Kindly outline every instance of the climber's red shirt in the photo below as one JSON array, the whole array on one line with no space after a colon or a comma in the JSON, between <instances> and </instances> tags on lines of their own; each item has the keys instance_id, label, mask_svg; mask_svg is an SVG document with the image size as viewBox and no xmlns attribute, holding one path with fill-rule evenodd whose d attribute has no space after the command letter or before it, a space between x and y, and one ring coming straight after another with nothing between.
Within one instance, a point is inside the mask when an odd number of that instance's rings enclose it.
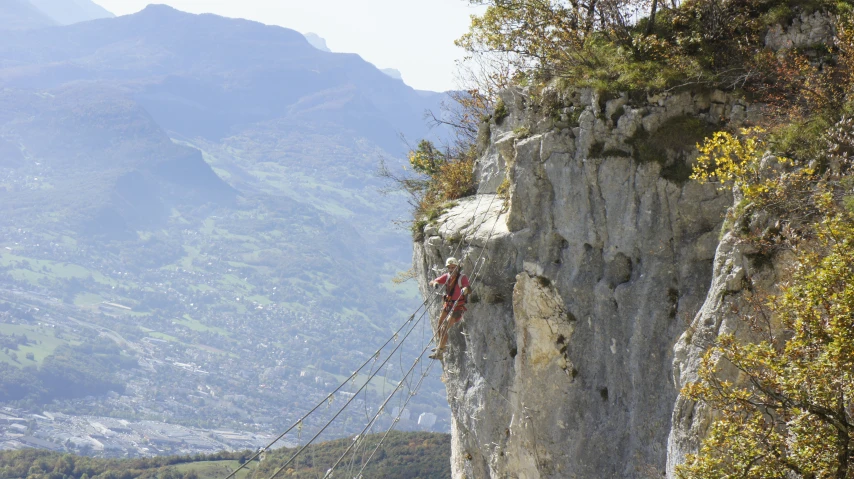
<instances>
[{"instance_id":1,"label":"climber's red shirt","mask_svg":"<svg viewBox=\"0 0 854 479\"><path fill-rule=\"evenodd\" d=\"M468 288L470 285L469 280L465 274L461 274L453 291L448 294L451 301L458 301L462 296L461 288ZM435 279L435 282L441 284L445 285L450 278L450 273L446 273L441 276ZM447 293L447 287L446 290Z\"/></svg>"}]
</instances>

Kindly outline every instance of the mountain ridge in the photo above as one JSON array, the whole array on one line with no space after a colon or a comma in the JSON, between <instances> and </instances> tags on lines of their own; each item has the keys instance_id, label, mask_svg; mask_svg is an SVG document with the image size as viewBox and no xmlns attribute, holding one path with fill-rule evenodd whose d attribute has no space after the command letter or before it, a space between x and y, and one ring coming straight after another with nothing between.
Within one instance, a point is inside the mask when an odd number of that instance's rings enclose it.
<instances>
[{"instance_id":1,"label":"mountain ridge","mask_svg":"<svg viewBox=\"0 0 854 479\"><path fill-rule=\"evenodd\" d=\"M53 26L57 23L46 14L34 6L26 0L4 0L0 5L0 31L9 30L23 30Z\"/></svg>"},{"instance_id":2,"label":"mountain ridge","mask_svg":"<svg viewBox=\"0 0 854 479\"><path fill-rule=\"evenodd\" d=\"M113 19L104 19L51 29L44 32L8 32L0 37L0 84L8 87L50 89L67 82L79 80L104 81L123 85L168 129L184 134L221 137L245 124L272 119L297 106L299 100L308 96L328 96L331 104L325 110L295 110L307 120L346 119L345 124L362 131L388 149L402 151L398 132L412 138L423 136L427 130L420 118L424 110L438 107L442 94L425 95L388 76L355 54L327 53L312 47L302 34L292 30L239 19L230 19L210 14L193 15L162 5L151 5L138 13ZM349 90L358 95L342 96L339 92Z\"/></svg>"},{"instance_id":3,"label":"mountain ridge","mask_svg":"<svg viewBox=\"0 0 854 479\"><path fill-rule=\"evenodd\" d=\"M58 25L65 25L102 18L111 18L116 16L99 5L89 0L29 0L30 3L55 21Z\"/></svg>"},{"instance_id":4,"label":"mountain ridge","mask_svg":"<svg viewBox=\"0 0 854 479\"><path fill-rule=\"evenodd\" d=\"M23 209L30 200L41 204L49 198L62 199L57 205L67 212L64 217L74 217L95 207L95 211L85 221L89 230L97 232L106 231L106 222L96 218L123 218L120 229L131 228L131 232L145 225L159 223L169 211L167 198L182 197L192 203L209 201L226 204L234 200L236 192L219 178L204 161L198 151L172 142L167 135L139 105L123 96L120 91L108 91L97 85L78 84L61 88L48 95L7 90L0 92L0 101L8 107L0 115L0 135L7 143L16 144L36 163L21 174L35 172L34 180L27 181L28 176L22 176L18 188L4 191L3 208ZM80 184L90 185L86 195L79 195ZM140 221L133 226L127 222L133 217ZM15 112L30 111L26 118ZM67 151L78 153L66 156Z\"/></svg>"}]
</instances>

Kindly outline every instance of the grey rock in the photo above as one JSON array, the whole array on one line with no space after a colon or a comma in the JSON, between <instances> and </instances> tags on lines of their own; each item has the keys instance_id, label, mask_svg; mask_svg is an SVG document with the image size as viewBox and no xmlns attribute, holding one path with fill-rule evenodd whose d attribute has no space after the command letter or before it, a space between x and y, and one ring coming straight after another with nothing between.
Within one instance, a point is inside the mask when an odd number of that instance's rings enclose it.
<instances>
[{"instance_id":1,"label":"grey rock","mask_svg":"<svg viewBox=\"0 0 854 479\"><path fill-rule=\"evenodd\" d=\"M830 16L820 11L816 11L810 15L804 13L794 19L791 24L785 27L778 24L769 29L765 38L766 46L776 51L798 48L811 47L822 44L831 44L835 35L835 30L833 20Z\"/></svg>"},{"instance_id":2,"label":"grey rock","mask_svg":"<svg viewBox=\"0 0 854 479\"><path fill-rule=\"evenodd\" d=\"M606 118L612 118L616 114L620 112L628 102L628 95L624 93L619 96L621 97L606 102L605 113Z\"/></svg>"},{"instance_id":3,"label":"grey rock","mask_svg":"<svg viewBox=\"0 0 854 479\"><path fill-rule=\"evenodd\" d=\"M492 125L491 139L478 163L479 177L492 183L444 214L415 247L414 262L422 293L451 253L465 257L464 270L471 276L477 302L471 301L464 321L450 333L450 348L444 360L444 378L452 411L452 469L454 478L559 478L646 477L663 474L668 463L668 437L673 438L671 418L687 431L703 426L686 420L690 404L677 401L679 388L691 370L692 359L684 359L674 374L674 354L689 350L673 348L706 300L710 285L716 293L733 295L751 273L745 257L718 266L728 274L713 278L713 259L719 262L718 234L733 196L710 185L676 184L662 177L661 164L608 153L609 149L632 152L630 140L640 130L651 132L670 119L685 115L726 122L735 110L743 120L748 109L724 94L662 94L640 106L613 99L602 107L596 92L580 91L563 108L583 108L575 128L546 128L520 89L503 94L509 115L501 125ZM508 203L493 194L495 176L510 178ZM683 439L671 440L673 455L691 449ZM520 125L529 126L531 135L523 138L511 132ZM716 103L724 107L715 119L709 112Z\"/></svg>"},{"instance_id":4,"label":"grey rock","mask_svg":"<svg viewBox=\"0 0 854 479\"><path fill-rule=\"evenodd\" d=\"M673 375L674 383L678 389L699 379L698 373L700 362L717 337L723 333L733 333L741 341L754 341L758 339L747 323L739 319L739 311L746 310L751 307L751 291L744 286L750 284L757 288L773 291L781 268L792 260L789 254L781 254L768 265L760 268L754 267L748 257L756 252L754 247L740 242L734 235L728 232L718 246L714 262L714 274L708 294L701 308L688 329L682 334L674 347ZM675 477L675 467L684 461L686 455L698 452L702 439L706 436L713 417L712 413L704 404L700 404L680 395L673 408L672 429L668 440L667 477ZM736 380L737 375L733 373L722 379Z\"/></svg>"}]
</instances>

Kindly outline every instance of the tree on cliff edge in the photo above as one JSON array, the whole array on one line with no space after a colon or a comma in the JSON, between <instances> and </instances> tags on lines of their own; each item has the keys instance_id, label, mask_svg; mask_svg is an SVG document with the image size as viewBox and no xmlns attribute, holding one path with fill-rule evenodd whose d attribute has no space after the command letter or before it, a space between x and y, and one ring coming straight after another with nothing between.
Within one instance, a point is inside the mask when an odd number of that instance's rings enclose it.
<instances>
[{"instance_id":1,"label":"tree on cliff edge","mask_svg":"<svg viewBox=\"0 0 854 479\"><path fill-rule=\"evenodd\" d=\"M688 385L682 392L692 399L706 403L716 414L699 453L691 456L676 470L680 478L845 478L854 476L854 196L851 192L854 185L854 120L843 118L825 137L829 144L823 161L804 165L795 160L769 156L760 130L743 130L741 134L719 133L702 145L695 176L699 181L717 180L728 186L734 183L748 208L755 212L781 207L788 212L777 231L743 232L742 240L754 243L762 254L771 255L784 250L792 253L790 269L777 294L750 288L752 310L738 312L760 341L747 343L730 333L721 334L702 360L698 382ZM772 161L782 166L782 173L769 175L763 170ZM800 221L794 220L795 215L803 215Z\"/></svg>"},{"instance_id":2,"label":"tree on cliff edge","mask_svg":"<svg viewBox=\"0 0 854 479\"><path fill-rule=\"evenodd\" d=\"M487 95L513 83L537 87L559 78L574 87L590 86L606 92L659 91L692 85L729 89L742 89L765 96L780 93L772 88L777 81L786 79L786 60L768 54L764 46L765 35L771 26L788 22L801 14L821 11L836 14L850 11L851 2L831 0L695 0L678 1L628 0L468 0L473 4L487 7L481 16L473 16L470 30L455 43L467 51L467 61L473 62L480 71L467 76L475 81L474 88Z\"/></svg>"}]
</instances>

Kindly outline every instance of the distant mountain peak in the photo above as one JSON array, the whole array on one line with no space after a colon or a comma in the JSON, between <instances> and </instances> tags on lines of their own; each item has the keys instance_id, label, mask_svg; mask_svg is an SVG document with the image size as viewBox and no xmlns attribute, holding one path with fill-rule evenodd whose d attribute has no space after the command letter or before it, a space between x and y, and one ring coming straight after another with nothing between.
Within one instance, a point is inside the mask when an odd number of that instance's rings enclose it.
<instances>
[{"instance_id":1,"label":"distant mountain peak","mask_svg":"<svg viewBox=\"0 0 854 479\"><path fill-rule=\"evenodd\" d=\"M385 69L380 69L383 73L395 79L403 81L402 75L400 71L396 69L392 68L383 68Z\"/></svg>"},{"instance_id":2,"label":"distant mountain peak","mask_svg":"<svg viewBox=\"0 0 854 479\"><path fill-rule=\"evenodd\" d=\"M310 32L302 34L310 44L317 49L326 52L332 52L328 47L325 39L314 33Z\"/></svg>"},{"instance_id":3,"label":"distant mountain peak","mask_svg":"<svg viewBox=\"0 0 854 479\"><path fill-rule=\"evenodd\" d=\"M141 11L144 12L169 11L174 12L178 12L181 11L171 6L166 4L161 4L153 3L148 5Z\"/></svg>"}]
</instances>

